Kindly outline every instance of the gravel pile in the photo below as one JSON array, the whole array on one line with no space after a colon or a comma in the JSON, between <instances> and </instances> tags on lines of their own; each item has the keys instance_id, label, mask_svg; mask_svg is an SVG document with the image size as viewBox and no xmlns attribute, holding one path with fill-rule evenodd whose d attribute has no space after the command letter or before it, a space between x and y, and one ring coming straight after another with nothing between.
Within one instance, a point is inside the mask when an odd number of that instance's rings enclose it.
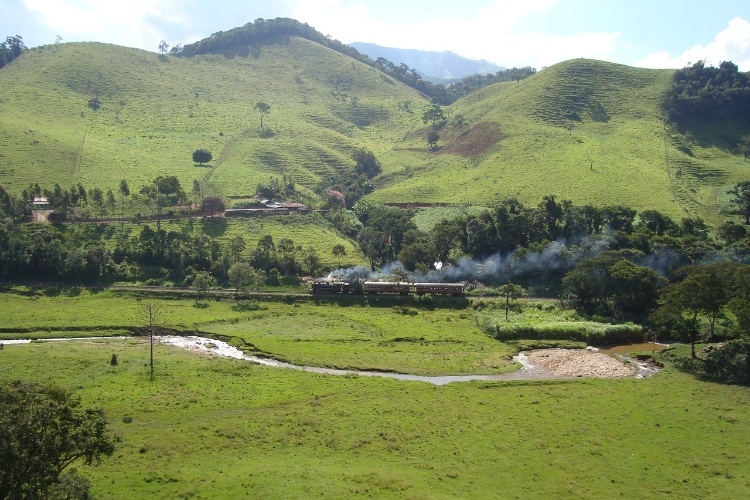
<instances>
[{"instance_id":1,"label":"gravel pile","mask_svg":"<svg viewBox=\"0 0 750 500\"><path fill-rule=\"evenodd\" d=\"M532 364L540 367L555 377L581 377L608 378L631 377L636 373L637 368L627 365L611 356L597 352L586 350L551 349L528 352L528 358Z\"/></svg>"}]
</instances>

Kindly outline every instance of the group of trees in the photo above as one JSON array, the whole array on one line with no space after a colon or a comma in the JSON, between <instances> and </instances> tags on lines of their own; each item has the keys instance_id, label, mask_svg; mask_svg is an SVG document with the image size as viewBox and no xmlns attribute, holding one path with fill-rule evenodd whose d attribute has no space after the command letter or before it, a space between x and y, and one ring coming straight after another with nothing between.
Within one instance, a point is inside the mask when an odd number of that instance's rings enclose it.
<instances>
[{"instance_id":1,"label":"group of trees","mask_svg":"<svg viewBox=\"0 0 750 500\"><path fill-rule=\"evenodd\" d=\"M112 215L116 213L117 198L111 187L104 193L98 186L87 190L80 182L63 189L58 182L50 189L41 187L38 183L30 184L22 193L20 202L22 207L27 211L31 209L35 198L46 197L51 209L53 218L60 220L72 217L85 219L94 216ZM138 200L156 215L158 226L165 209L186 201L187 197L180 184L179 180L174 176L158 176L152 182L142 186L138 193ZM120 181L118 195L121 199L121 216L124 216L125 204L132 193L126 179Z\"/></svg>"},{"instance_id":2,"label":"group of trees","mask_svg":"<svg viewBox=\"0 0 750 500\"><path fill-rule=\"evenodd\" d=\"M747 73L740 72L735 64L730 61L721 62L720 67L706 66L704 61L699 61L676 72L673 77L672 84L664 105L669 118L681 126L688 126L691 120L700 119L739 119L746 120L750 110L750 78Z\"/></svg>"},{"instance_id":3,"label":"group of trees","mask_svg":"<svg viewBox=\"0 0 750 500\"><path fill-rule=\"evenodd\" d=\"M358 148L352 155L355 164L353 169L344 169L324 177L319 183L316 190L326 201L326 207L343 207L350 209L365 195L371 193L374 188L370 180L381 173L381 163L373 153L365 148Z\"/></svg>"},{"instance_id":4,"label":"group of trees","mask_svg":"<svg viewBox=\"0 0 750 500\"><path fill-rule=\"evenodd\" d=\"M169 283L189 287L196 279L207 279L209 286L226 285L230 283L230 270L237 262L245 262L259 272L256 282L277 285L283 282L296 283L299 275L316 274L321 271L321 261L314 248L303 248L287 237L276 241L269 235L260 238L255 247L250 248L248 242L240 235L223 244L203 234L195 234L190 231L167 231L144 224L137 232L107 224L95 226L59 226L44 224L15 225L6 219L0 223L0 281L10 279L57 281L71 280L89 282L128 281L143 281L153 284Z\"/></svg>"},{"instance_id":5,"label":"group of trees","mask_svg":"<svg viewBox=\"0 0 750 500\"><path fill-rule=\"evenodd\" d=\"M0 43L0 69L2 68L20 56L28 48L25 46L22 36L16 35L6 37L5 41Z\"/></svg>"},{"instance_id":6,"label":"group of trees","mask_svg":"<svg viewBox=\"0 0 750 500\"><path fill-rule=\"evenodd\" d=\"M707 338L713 338L716 333L717 319L726 318L726 313L730 313L734 319L735 335L750 338L750 265L733 262L725 262L690 266L682 268L676 274L676 279L662 290L660 305L651 318L663 334L691 342L691 355L695 359L695 343L701 333L701 318L707 321Z\"/></svg>"}]
</instances>

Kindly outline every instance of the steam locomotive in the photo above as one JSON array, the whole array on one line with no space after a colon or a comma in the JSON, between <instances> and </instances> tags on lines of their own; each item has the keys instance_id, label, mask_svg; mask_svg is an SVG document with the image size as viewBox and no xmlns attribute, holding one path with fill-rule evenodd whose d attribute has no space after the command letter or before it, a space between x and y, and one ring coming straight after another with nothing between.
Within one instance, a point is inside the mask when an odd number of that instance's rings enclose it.
<instances>
[{"instance_id":1,"label":"steam locomotive","mask_svg":"<svg viewBox=\"0 0 750 500\"><path fill-rule=\"evenodd\" d=\"M317 280L312 283L311 291L312 295L332 295L336 294L369 295L385 294L408 295L422 295L426 294L459 297L464 297L464 283L419 283L397 282L377 282L373 281L361 282L330 281L326 280Z\"/></svg>"}]
</instances>

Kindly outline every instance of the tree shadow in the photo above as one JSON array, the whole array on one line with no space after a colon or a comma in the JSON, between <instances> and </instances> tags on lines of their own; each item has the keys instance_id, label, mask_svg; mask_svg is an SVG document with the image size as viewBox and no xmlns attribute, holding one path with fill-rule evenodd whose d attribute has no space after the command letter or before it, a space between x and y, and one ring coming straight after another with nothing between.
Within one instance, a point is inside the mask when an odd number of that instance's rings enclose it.
<instances>
[{"instance_id":1,"label":"tree shadow","mask_svg":"<svg viewBox=\"0 0 750 500\"><path fill-rule=\"evenodd\" d=\"M201 228L203 233L208 236L212 238L220 237L226 233L228 224L226 219L222 217L215 218L205 218L201 219Z\"/></svg>"}]
</instances>

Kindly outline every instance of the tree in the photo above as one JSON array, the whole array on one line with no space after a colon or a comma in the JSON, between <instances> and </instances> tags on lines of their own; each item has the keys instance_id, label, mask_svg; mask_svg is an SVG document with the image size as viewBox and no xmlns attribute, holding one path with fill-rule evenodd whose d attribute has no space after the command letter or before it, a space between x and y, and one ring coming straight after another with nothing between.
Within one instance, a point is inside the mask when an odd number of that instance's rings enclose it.
<instances>
[{"instance_id":1,"label":"tree","mask_svg":"<svg viewBox=\"0 0 750 500\"><path fill-rule=\"evenodd\" d=\"M230 249L232 257L234 261L239 261L242 253L246 247L246 242L244 238L240 235L236 235L230 242Z\"/></svg>"},{"instance_id":2,"label":"tree","mask_svg":"<svg viewBox=\"0 0 750 500\"><path fill-rule=\"evenodd\" d=\"M373 178L381 172L381 163L372 152L365 148L361 148L356 150L353 157L356 162L355 172L358 174L363 174L369 179Z\"/></svg>"},{"instance_id":3,"label":"tree","mask_svg":"<svg viewBox=\"0 0 750 500\"><path fill-rule=\"evenodd\" d=\"M159 326L163 325L166 319L166 313L162 305L156 302L142 302L136 310L137 319L148 329L150 344L150 381L154 382L154 368L153 345L153 338L156 330Z\"/></svg>"},{"instance_id":4,"label":"tree","mask_svg":"<svg viewBox=\"0 0 750 500\"><path fill-rule=\"evenodd\" d=\"M646 314L656 305L657 297L658 275L650 269L638 266L626 259L622 253L607 251L596 257L584 259L578 262L575 268L566 274L562 281L568 299L577 311L589 314L611 315L616 317L637 318Z\"/></svg>"},{"instance_id":5,"label":"tree","mask_svg":"<svg viewBox=\"0 0 750 500\"><path fill-rule=\"evenodd\" d=\"M246 262L236 262L229 268L228 273L229 284L235 288L235 297L239 297L242 291L242 296L246 296L250 288L254 287L258 287L261 281L262 275Z\"/></svg>"},{"instance_id":6,"label":"tree","mask_svg":"<svg viewBox=\"0 0 750 500\"><path fill-rule=\"evenodd\" d=\"M169 47L168 43L164 40L161 40L158 46L159 51L162 57L165 55Z\"/></svg>"},{"instance_id":7,"label":"tree","mask_svg":"<svg viewBox=\"0 0 750 500\"><path fill-rule=\"evenodd\" d=\"M192 155L193 162L199 163L199 165L210 162L212 159L212 154L210 151L203 149L199 149L194 151Z\"/></svg>"},{"instance_id":8,"label":"tree","mask_svg":"<svg viewBox=\"0 0 750 500\"><path fill-rule=\"evenodd\" d=\"M347 255L345 247L341 244L336 244L332 249L332 254L333 256L338 258L338 266L340 269L341 265L341 257Z\"/></svg>"},{"instance_id":9,"label":"tree","mask_svg":"<svg viewBox=\"0 0 750 500\"><path fill-rule=\"evenodd\" d=\"M264 128L263 119L264 116L270 113L271 107L271 106L264 102L257 102L255 106L254 107L260 114L260 125L262 130Z\"/></svg>"},{"instance_id":10,"label":"tree","mask_svg":"<svg viewBox=\"0 0 750 500\"><path fill-rule=\"evenodd\" d=\"M442 125L446 118L444 112L439 104L433 103L423 114L422 119L424 124L431 124L432 130L437 130Z\"/></svg>"},{"instance_id":11,"label":"tree","mask_svg":"<svg viewBox=\"0 0 750 500\"><path fill-rule=\"evenodd\" d=\"M438 143L439 139L439 135L435 130L431 130L427 137L427 143L431 150L436 150L437 148Z\"/></svg>"},{"instance_id":12,"label":"tree","mask_svg":"<svg viewBox=\"0 0 750 500\"><path fill-rule=\"evenodd\" d=\"M181 187L178 179L174 176L160 176L154 179L153 183L142 187L141 192L149 201L154 203L157 215L157 233L160 229L160 223L161 217L164 207L174 205L178 202L185 199L185 194Z\"/></svg>"},{"instance_id":13,"label":"tree","mask_svg":"<svg viewBox=\"0 0 750 500\"><path fill-rule=\"evenodd\" d=\"M505 297L505 318L507 322L509 320L508 316L509 312L510 301L513 300L514 301L519 298L526 295L527 291L521 286L517 284L512 283L508 283L500 286L500 291L501 295Z\"/></svg>"},{"instance_id":14,"label":"tree","mask_svg":"<svg viewBox=\"0 0 750 500\"><path fill-rule=\"evenodd\" d=\"M119 193L123 196L122 211L122 218L124 219L124 212L127 198L130 196L130 191L128 183L126 179L121 179L119 186ZM124 221L123 219L123 225Z\"/></svg>"},{"instance_id":15,"label":"tree","mask_svg":"<svg viewBox=\"0 0 750 500\"><path fill-rule=\"evenodd\" d=\"M195 290L196 297L195 299L197 304L203 296L207 296L211 283L210 276L204 272L200 272L195 275L193 279L192 285Z\"/></svg>"},{"instance_id":16,"label":"tree","mask_svg":"<svg viewBox=\"0 0 750 500\"><path fill-rule=\"evenodd\" d=\"M453 121L453 125L460 128L460 133L463 133L463 129L466 125L466 120L464 116L465 115L459 114L454 117Z\"/></svg>"},{"instance_id":17,"label":"tree","mask_svg":"<svg viewBox=\"0 0 750 500\"><path fill-rule=\"evenodd\" d=\"M114 211L116 207L116 203L115 196L111 188L108 188L106 195L106 207L107 205L109 215L111 216Z\"/></svg>"},{"instance_id":18,"label":"tree","mask_svg":"<svg viewBox=\"0 0 750 500\"><path fill-rule=\"evenodd\" d=\"M113 454L116 440L107 429L107 417L102 409L83 408L79 398L58 387L38 385L32 382L11 381L0 384L0 499L66 497L62 491L69 490L72 482L85 492L76 498L89 498L87 480L72 473L64 473L66 467L78 462L88 465L98 465L103 457Z\"/></svg>"},{"instance_id":19,"label":"tree","mask_svg":"<svg viewBox=\"0 0 750 500\"><path fill-rule=\"evenodd\" d=\"M744 225L750 225L750 181L743 181L738 183L726 193L734 195L734 197L731 201L731 204L734 205L745 218Z\"/></svg>"},{"instance_id":20,"label":"tree","mask_svg":"<svg viewBox=\"0 0 750 500\"><path fill-rule=\"evenodd\" d=\"M710 329L709 333L713 337L716 320L731 298L730 275L733 269L731 265L721 264L709 264L678 269L678 274L687 274L686 278L680 282L668 285L661 293L660 306L652 317L657 323L687 338L691 344L691 356L696 359L695 344L699 334L698 316L702 314L708 317Z\"/></svg>"},{"instance_id":21,"label":"tree","mask_svg":"<svg viewBox=\"0 0 750 500\"><path fill-rule=\"evenodd\" d=\"M738 147L740 154L742 154L745 161L750 157L750 135L746 135L741 138L739 142Z\"/></svg>"}]
</instances>

